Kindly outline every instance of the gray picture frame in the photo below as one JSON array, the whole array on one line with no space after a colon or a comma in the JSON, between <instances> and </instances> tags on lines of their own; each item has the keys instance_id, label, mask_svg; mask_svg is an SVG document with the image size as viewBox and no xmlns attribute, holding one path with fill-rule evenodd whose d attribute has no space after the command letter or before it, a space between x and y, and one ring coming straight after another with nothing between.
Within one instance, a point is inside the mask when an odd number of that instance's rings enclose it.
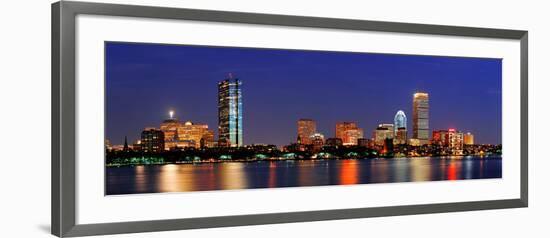
<instances>
[{"instance_id":1,"label":"gray picture frame","mask_svg":"<svg viewBox=\"0 0 550 238\"><path fill-rule=\"evenodd\" d=\"M51 202L51 233L60 237L66 237L141 232L267 224L390 216L495 209L528 207L528 31L419 24L293 16L186 9L144 6L63 1L52 4L51 13L52 19L51 50L52 107ZM521 149L521 196L517 199L398 206L280 213L162 220L92 224L76 224L75 142L76 138L75 68L75 18L80 14L168 19L287 26L386 32L475 37L519 40L521 47L521 137L519 142Z\"/></svg>"}]
</instances>

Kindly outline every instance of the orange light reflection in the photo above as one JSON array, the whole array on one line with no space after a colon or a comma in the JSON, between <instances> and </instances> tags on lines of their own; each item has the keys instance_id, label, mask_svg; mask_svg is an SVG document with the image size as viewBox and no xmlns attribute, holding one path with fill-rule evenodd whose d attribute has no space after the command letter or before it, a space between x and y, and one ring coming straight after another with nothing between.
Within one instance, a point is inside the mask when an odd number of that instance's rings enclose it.
<instances>
[{"instance_id":1,"label":"orange light reflection","mask_svg":"<svg viewBox=\"0 0 550 238\"><path fill-rule=\"evenodd\" d=\"M341 163L340 179L340 184L345 185L353 184L357 184L358 182L358 170L357 161L353 160L346 160Z\"/></svg>"}]
</instances>

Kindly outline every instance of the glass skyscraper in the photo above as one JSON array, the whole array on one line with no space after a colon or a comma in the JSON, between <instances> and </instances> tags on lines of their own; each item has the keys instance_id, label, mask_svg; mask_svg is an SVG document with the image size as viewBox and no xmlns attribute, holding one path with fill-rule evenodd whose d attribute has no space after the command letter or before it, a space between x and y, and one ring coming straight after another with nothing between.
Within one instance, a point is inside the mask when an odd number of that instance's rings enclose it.
<instances>
[{"instance_id":1,"label":"glass skyscraper","mask_svg":"<svg viewBox=\"0 0 550 238\"><path fill-rule=\"evenodd\" d=\"M429 142L429 97L428 93L423 93L419 92L414 94L413 99L413 138L418 140L421 145L428 144Z\"/></svg>"},{"instance_id":2,"label":"glass skyscraper","mask_svg":"<svg viewBox=\"0 0 550 238\"><path fill-rule=\"evenodd\" d=\"M399 110L396 114L394 118L394 123L395 127L394 128L396 133L399 128L407 128L407 119L405 113L401 110Z\"/></svg>"},{"instance_id":3,"label":"glass skyscraper","mask_svg":"<svg viewBox=\"0 0 550 238\"><path fill-rule=\"evenodd\" d=\"M394 118L394 144L406 144L407 138L407 119L405 114L403 110L399 110L396 114Z\"/></svg>"},{"instance_id":4,"label":"glass skyscraper","mask_svg":"<svg viewBox=\"0 0 550 238\"><path fill-rule=\"evenodd\" d=\"M242 134L243 136L242 121L242 106L241 81L237 78L235 78L230 74L228 78L218 83L218 130L219 134L218 139L219 146L239 147L243 145L243 141Z\"/></svg>"}]
</instances>

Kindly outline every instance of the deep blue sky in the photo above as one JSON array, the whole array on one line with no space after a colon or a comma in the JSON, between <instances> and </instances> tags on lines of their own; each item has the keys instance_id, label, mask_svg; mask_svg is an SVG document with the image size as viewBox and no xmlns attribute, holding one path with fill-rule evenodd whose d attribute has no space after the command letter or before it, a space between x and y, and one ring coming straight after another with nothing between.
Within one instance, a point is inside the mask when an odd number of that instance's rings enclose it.
<instances>
[{"instance_id":1,"label":"deep blue sky","mask_svg":"<svg viewBox=\"0 0 550 238\"><path fill-rule=\"evenodd\" d=\"M368 138L379 123L393 123L393 117L398 110L404 110L408 120L409 138L412 134L412 95L416 90L430 93L430 130L453 128L474 134L476 143L501 143L501 60L497 59L357 53L246 48L238 48L107 42L106 47L106 81L107 97L106 137L114 144L122 144L125 136L132 142L139 138L142 128L150 126L158 127L162 120L168 117L168 110L173 109L180 120L206 123L217 133L217 82L224 79L230 73L242 80L244 144L265 143L283 145L296 140L296 121L300 118L311 118L317 120L318 130L327 137L334 137L334 126L337 121L357 121Z\"/></svg>"}]
</instances>

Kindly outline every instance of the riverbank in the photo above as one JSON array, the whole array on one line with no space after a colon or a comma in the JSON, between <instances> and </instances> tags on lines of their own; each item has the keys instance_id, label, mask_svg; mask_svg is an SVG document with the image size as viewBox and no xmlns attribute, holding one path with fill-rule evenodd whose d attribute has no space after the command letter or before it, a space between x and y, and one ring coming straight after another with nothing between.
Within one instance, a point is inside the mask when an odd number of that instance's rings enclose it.
<instances>
[{"instance_id":1,"label":"riverbank","mask_svg":"<svg viewBox=\"0 0 550 238\"><path fill-rule=\"evenodd\" d=\"M199 160L181 161L169 162L159 161L159 158L155 158L150 162L122 163L116 164L112 163L110 164L106 164L106 167L136 166L143 165L156 165L179 164L197 164L220 163L249 163L265 161L269 162L278 161L317 161L340 160L368 160L391 159L420 159L424 158L437 159L482 159L501 158L501 154L491 154L487 155L454 155L432 156L399 157L394 157L354 158L353 157L347 158L286 158L282 157L272 158L254 159L216 160L211 159L209 160Z\"/></svg>"}]
</instances>

